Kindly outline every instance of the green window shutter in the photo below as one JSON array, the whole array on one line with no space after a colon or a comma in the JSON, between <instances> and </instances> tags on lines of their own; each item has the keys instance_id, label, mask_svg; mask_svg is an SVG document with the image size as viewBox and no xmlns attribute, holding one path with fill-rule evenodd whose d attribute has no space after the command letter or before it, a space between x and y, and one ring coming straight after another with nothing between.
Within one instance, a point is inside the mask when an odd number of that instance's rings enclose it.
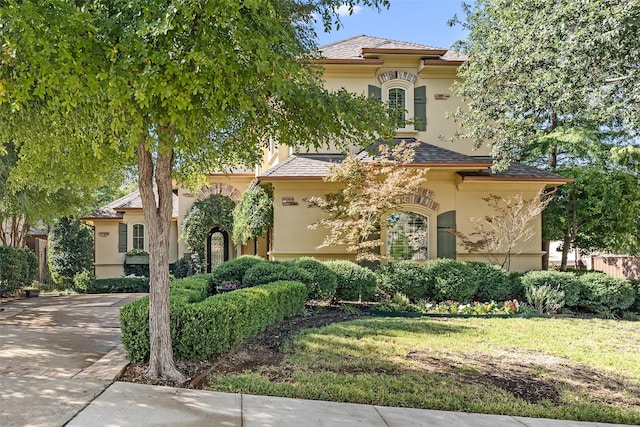
<instances>
[{"instance_id":1,"label":"green window shutter","mask_svg":"<svg viewBox=\"0 0 640 427\"><path fill-rule=\"evenodd\" d=\"M375 97L377 100L382 101L382 92L381 88L376 86L370 85L368 85L368 97Z\"/></svg>"},{"instance_id":2,"label":"green window shutter","mask_svg":"<svg viewBox=\"0 0 640 427\"><path fill-rule=\"evenodd\" d=\"M415 115L414 122L415 122L414 126L416 130L421 131L425 131L426 129L427 118L426 115L426 86L421 86L414 88L414 111Z\"/></svg>"},{"instance_id":3,"label":"green window shutter","mask_svg":"<svg viewBox=\"0 0 640 427\"><path fill-rule=\"evenodd\" d=\"M119 238L118 243L118 252L121 253L126 253L127 251L127 224L125 223L119 223L118 238Z\"/></svg>"},{"instance_id":4,"label":"green window shutter","mask_svg":"<svg viewBox=\"0 0 640 427\"><path fill-rule=\"evenodd\" d=\"M444 230L449 228L456 230L456 211L449 211L437 216L437 258L443 258L456 259L456 237Z\"/></svg>"}]
</instances>

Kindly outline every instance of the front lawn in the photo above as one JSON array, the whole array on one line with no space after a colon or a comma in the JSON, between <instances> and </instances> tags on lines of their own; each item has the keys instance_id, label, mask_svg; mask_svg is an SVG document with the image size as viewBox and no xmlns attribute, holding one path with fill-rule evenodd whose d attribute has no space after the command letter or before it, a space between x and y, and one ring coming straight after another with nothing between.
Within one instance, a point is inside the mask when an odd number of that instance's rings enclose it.
<instances>
[{"instance_id":1,"label":"front lawn","mask_svg":"<svg viewBox=\"0 0 640 427\"><path fill-rule=\"evenodd\" d=\"M416 319L371 318L330 325L320 329L309 329L297 334L280 366L261 367L258 371L239 374L214 374L208 379L212 390L381 405L631 424L640 424L640 328L637 322L592 319L540 318L422 318Z\"/></svg>"}]
</instances>

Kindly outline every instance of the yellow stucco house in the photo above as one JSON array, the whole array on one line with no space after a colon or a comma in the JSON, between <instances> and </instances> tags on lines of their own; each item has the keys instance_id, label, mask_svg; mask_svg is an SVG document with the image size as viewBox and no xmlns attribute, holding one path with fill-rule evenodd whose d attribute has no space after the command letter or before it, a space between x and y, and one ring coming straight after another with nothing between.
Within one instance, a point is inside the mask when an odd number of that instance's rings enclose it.
<instances>
[{"instance_id":1,"label":"yellow stucco house","mask_svg":"<svg viewBox=\"0 0 640 427\"><path fill-rule=\"evenodd\" d=\"M404 107L409 124L397 129L398 139L420 142L413 165L428 169L426 184L403 207L403 211L395 214L395 230L383 230L384 251L392 251L395 239L400 235L420 231L425 241L413 259L446 257L461 260L483 260L481 255L467 253L445 229L451 227L465 233L472 231L471 218L492 214L482 199L490 194L506 197L517 193L531 199L542 189L564 184L568 179L521 164L513 164L509 170L499 173L491 173L492 161L487 148L473 149L470 141L446 141L455 134L456 124L446 115L464 104L452 94L451 87L456 78L456 70L466 59L449 50L361 35L322 47L324 73L327 89L334 90L343 88ZM228 232L212 228L207 243L208 268L242 254L256 254L275 260L287 260L309 255L321 259L348 258L353 257L339 248L317 248L323 240L327 230L307 228L323 214L318 208L310 208L302 200L314 196L322 196L338 188L322 181L328 166L342 160L343 155L333 149L295 154L290 147L273 143L265 152L263 162L255 170L209 175L209 185L196 194L178 186L174 190L174 208L171 234L170 263L192 252L180 236L183 223L195 201L222 194L236 202L254 180L272 186L274 199L274 223L269 237L241 246L234 246ZM126 252L133 249L147 249L147 238L139 194L135 192L102 208L83 219L95 229L95 273L98 278L122 276ZM539 218L534 225L535 236L515 249L510 268L521 271L540 268L542 256L541 223Z\"/></svg>"}]
</instances>

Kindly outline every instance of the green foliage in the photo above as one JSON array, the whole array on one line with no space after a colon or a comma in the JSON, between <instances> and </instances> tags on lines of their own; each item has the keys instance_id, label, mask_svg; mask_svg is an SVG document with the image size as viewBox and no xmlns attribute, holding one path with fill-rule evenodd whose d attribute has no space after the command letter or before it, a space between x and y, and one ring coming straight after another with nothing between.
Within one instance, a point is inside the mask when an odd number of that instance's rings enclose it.
<instances>
[{"instance_id":1,"label":"green foliage","mask_svg":"<svg viewBox=\"0 0 640 427\"><path fill-rule=\"evenodd\" d=\"M73 279L73 290L79 293L87 293L88 289L92 282L95 278L91 272L87 270L83 270L83 271L76 274Z\"/></svg>"},{"instance_id":2,"label":"green foliage","mask_svg":"<svg viewBox=\"0 0 640 427\"><path fill-rule=\"evenodd\" d=\"M243 255L239 257L225 262L214 269L211 275L208 286L208 291L209 295L215 295L215 289L225 284L236 284L238 288L247 287L243 285L243 278L246 272L252 267L258 264L265 262L262 258L252 255Z\"/></svg>"},{"instance_id":3,"label":"green foliage","mask_svg":"<svg viewBox=\"0 0 640 427\"><path fill-rule=\"evenodd\" d=\"M537 286L528 286L526 290L526 299L530 306L539 314L557 314L560 309L565 305L565 295L564 291L560 290L556 287L555 288L548 285L543 285Z\"/></svg>"},{"instance_id":4,"label":"green foliage","mask_svg":"<svg viewBox=\"0 0 640 427\"><path fill-rule=\"evenodd\" d=\"M521 277L521 282L526 289L537 287L547 286L551 289L557 291L562 291L564 294L564 305L570 308L574 308L578 306L581 295L581 283L576 275L570 272L550 271L532 271L528 272Z\"/></svg>"},{"instance_id":5,"label":"green foliage","mask_svg":"<svg viewBox=\"0 0 640 427\"><path fill-rule=\"evenodd\" d=\"M360 266L350 261L342 260L331 260L323 263L328 267L337 275L337 285L335 298L339 300L352 301L370 301L374 298L377 285L377 277L370 269Z\"/></svg>"},{"instance_id":6,"label":"green foliage","mask_svg":"<svg viewBox=\"0 0 640 427\"><path fill-rule=\"evenodd\" d=\"M233 212L235 204L230 198L220 195L214 195L206 199L195 202L183 223L183 236L185 243L192 249L192 262L198 272L202 272L206 269L205 260L205 245L211 229L218 228L223 231L231 232L233 227Z\"/></svg>"},{"instance_id":7,"label":"green foliage","mask_svg":"<svg viewBox=\"0 0 640 427\"><path fill-rule=\"evenodd\" d=\"M433 295L433 283L425 271L421 264L413 261L401 261L385 264L378 272L380 280L380 289L387 295L396 295L398 292L404 295L414 302L420 299L431 299Z\"/></svg>"},{"instance_id":8,"label":"green foliage","mask_svg":"<svg viewBox=\"0 0 640 427\"><path fill-rule=\"evenodd\" d=\"M459 302L470 302L473 296L477 291L480 284L472 279L472 269L464 263L449 259L437 259L435 260L428 260L423 266L425 273L433 284L433 294L434 300L439 301L453 300Z\"/></svg>"},{"instance_id":9,"label":"green foliage","mask_svg":"<svg viewBox=\"0 0 640 427\"><path fill-rule=\"evenodd\" d=\"M312 275L302 268L290 262L283 262L271 261L266 262L258 263L247 270L242 281L242 287L251 287L259 285L271 283L277 281L295 281L303 283L308 286L312 281Z\"/></svg>"},{"instance_id":10,"label":"green foliage","mask_svg":"<svg viewBox=\"0 0 640 427\"><path fill-rule=\"evenodd\" d=\"M123 266L125 276L149 277L150 272L149 269L149 264L133 264L125 263Z\"/></svg>"},{"instance_id":11,"label":"green foliage","mask_svg":"<svg viewBox=\"0 0 640 427\"><path fill-rule=\"evenodd\" d=\"M190 258L188 257L183 257L174 263L170 265L170 273L176 278L183 278L196 274L195 269Z\"/></svg>"},{"instance_id":12,"label":"green foliage","mask_svg":"<svg viewBox=\"0 0 640 427\"><path fill-rule=\"evenodd\" d=\"M337 286L337 276L331 269L321 262L313 258L307 257L303 257L294 261L294 265L302 269L308 273L310 277L309 282L306 283L308 288L308 298L316 300L327 300L333 298L336 292Z\"/></svg>"},{"instance_id":13,"label":"green foliage","mask_svg":"<svg viewBox=\"0 0 640 427\"><path fill-rule=\"evenodd\" d=\"M75 275L85 270L90 271L93 266L93 234L90 228L77 219L66 217L62 217L54 226L49 236L49 259L53 281L59 286L66 287L72 286Z\"/></svg>"},{"instance_id":14,"label":"green foliage","mask_svg":"<svg viewBox=\"0 0 640 427\"><path fill-rule=\"evenodd\" d=\"M196 360L203 359L222 353L255 336L271 324L282 320L286 317L303 314L306 297L306 286L300 283L282 281L266 285L249 288L211 297L199 302L189 303L172 296L170 317L174 354L176 358ZM148 299L144 298L121 308L122 340L129 358L134 361L143 361L149 357L148 315Z\"/></svg>"},{"instance_id":15,"label":"green foliage","mask_svg":"<svg viewBox=\"0 0 640 427\"><path fill-rule=\"evenodd\" d=\"M34 253L28 249L21 249L8 246L0 246L0 287L10 292L14 291L25 286L29 286L36 277L38 265L37 259Z\"/></svg>"},{"instance_id":16,"label":"green foliage","mask_svg":"<svg viewBox=\"0 0 640 427\"><path fill-rule=\"evenodd\" d=\"M260 237L270 229L273 222L273 198L261 185L256 185L244 191L241 199L235 207L233 211L233 232L232 234L234 243L246 244L249 239Z\"/></svg>"},{"instance_id":17,"label":"green foliage","mask_svg":"<svg viewBox=\"0 0 640 427\"><path fill-rule=\"evenodd\" d=\"M503 301L518 298L518 295L514 295L511 275L508 272L496 265L483 262L469 261L466 263L469 268L469 272L471 276L469 280L477 283L478 287L473 297L474 301Z\"/></svg>"},{"instance_id":18,"label":"green foliage","mask_svg":"<svg viewBox=\"0 0 640 427\"><path fill-rule=\"evenodd\" d=\"M579 307L591 312L601 314L614 313L618 313L628 308L634 303L636 291L628 280L607 275L603 273L589 273L578 276L581 286L581 297L579 303Z\"/></svg>"},{"instance_id":19,"label":"green foliage","mask_svg":"<svg viewBox=\"0 0 640 427\"><path fill-rule=\"evenodd\" d=\"M149 279L145 277L123 277L119 278L94 279L87 286L86 292L90 294L103 293L149 293Z\"/></svg>"},{"instance_id":20,"label":"green foliage","mask_svg":"<svg viewBox=\"0 0 640 427\"><path fill-rule=\"evenodd\" d=\"M634 303L629 309L635 312L640 314L640 280L630 280L631 287L632 286L635 290L635 298Z\"/></svg>"}]
</instances>

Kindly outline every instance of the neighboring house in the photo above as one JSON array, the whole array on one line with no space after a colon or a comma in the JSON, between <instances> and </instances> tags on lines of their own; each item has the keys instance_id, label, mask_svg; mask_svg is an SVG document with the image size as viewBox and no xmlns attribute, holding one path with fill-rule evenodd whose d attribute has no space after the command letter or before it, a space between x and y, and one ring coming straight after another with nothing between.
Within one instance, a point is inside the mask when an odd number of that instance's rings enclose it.
<instances>
[{"instance_id":1,"label":"neighboring house","mask_svg":"<svg viewBox=\"0 0 640 427\"><path fill-rule=\"evenodd\" d=\"M456 78L456 70L466 59L446 49L365 36L359 36L322 47L326 88L333 90L345 88L404 108L412 124L402 122L396 133L399 139L422 141L414 159L414 166L428 169L426 183L403 207L402 212L393 213L395 224L392 230L383 230L384 250L391 253L401 236L419 231L425 240L424 247L414 254L413 259L445 257L463 260L483 260L482 255L465 253L445 228L455 228L464 233L472 232L471 218L492 214L481 198L494 194L504 197L519 193L530 199L542 189L564 184L568 179L521 164L514 164L506 172L494 173L490 170L492 163L487 147L474 150L470 141L445 141L454 136L456 125L446 114L465 104L452 94L451 87ZM318 248L327 232L323 229L309 230L308 226L323 214L319 209L306 207L305 198L324 195L340 187L322 181L328 166L344 158L335 148L296 154L290 147L273 143L264 154L263 163L253 172L209 175L210 185L197 194L177 186L175 190L170 255L171 263L191 252L180 237L181 226L195 201L219 194L236 201L255 179L273 189L275 209L273 229L269 236L243 246L234 246L227 231L212 228L207 244L210 268L223 261L247 253L255 253L276 260L287 260L311 255L319 259L354 258L342 248ZM96 236L95 267L97 277L121 276L126 251L137 248L147 249L146 233L139 194L135 192L86 217L85 221L94 227ZM539 218L534 225L535 237L516 246L511 265L514 270L541 268L541 223ZM367 153L360 153L361 158L366 161Z\"/></svg>"}]
</instances>

